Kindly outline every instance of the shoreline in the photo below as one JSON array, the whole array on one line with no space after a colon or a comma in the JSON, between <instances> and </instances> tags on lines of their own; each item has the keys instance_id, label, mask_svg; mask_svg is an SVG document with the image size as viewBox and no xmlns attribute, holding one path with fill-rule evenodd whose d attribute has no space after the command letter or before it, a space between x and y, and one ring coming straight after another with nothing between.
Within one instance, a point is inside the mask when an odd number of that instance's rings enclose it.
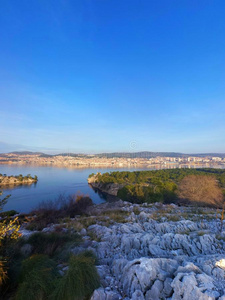
<instances>
[{"instance_id":1,"label":"shoreline","mask_svg":"<svg viewBox=\"0 0 225 300\"><path fill-rule=\"evenodd\" d=\"M18 162L4 161L0 161L0 166L2 165L19 166L28 166L49 167L64 168L73 169L77 169L100 168L104 169L109 168L121 169L126 168L143 168L156 170L161 169L192 168L207 168L224 169L225 167L225 163L201 163L203 164L195 163L189 163L184 164L178 163L156 163L152 164L146 163L137 163L127 164L123 163L115 164L110 163L100 164L96 163L82 164L77 164L55 163L49 163L27 162Z\"/></svg>"}]
</instances>

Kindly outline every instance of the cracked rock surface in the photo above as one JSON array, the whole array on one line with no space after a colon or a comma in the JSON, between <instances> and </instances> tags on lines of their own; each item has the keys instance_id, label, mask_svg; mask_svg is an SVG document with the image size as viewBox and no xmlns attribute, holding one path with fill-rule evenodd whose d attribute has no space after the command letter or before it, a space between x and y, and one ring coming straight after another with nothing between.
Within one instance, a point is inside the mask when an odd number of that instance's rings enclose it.
<instances>
[{"instance_id":1,"label":"cracked rock surface","mask_svg":"<svg viewBox=\"0 0 225 300\"><path fill-rule=\"evenodd\" d=\"M94 291L91 300L116 300L120 299L145 300L181 300L225 300L225 235L218 211L211 209L203 209L199 211L195 208L179 207L175 205L135 205L120 201L115 204L111 204L123 211L129 212L123 223L115 222L106 226L101 222L97 222L87 228L87 235L94 237L88 247L96 253L99 263L97 267L101 280L101 287ZM95 211L96 215L100 213Z\"/></svg>"}]
</instances>

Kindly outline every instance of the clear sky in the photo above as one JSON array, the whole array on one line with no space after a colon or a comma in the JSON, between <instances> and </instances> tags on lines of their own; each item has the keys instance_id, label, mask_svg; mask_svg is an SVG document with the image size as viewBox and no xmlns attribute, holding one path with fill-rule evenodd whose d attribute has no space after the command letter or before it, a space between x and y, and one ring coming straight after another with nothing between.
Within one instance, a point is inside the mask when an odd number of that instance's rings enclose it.
<instances>
[{"instance_id":1,"label":"clear sky","mask_svg":"<svg viewBox=\"0 0 225 300\"><path fill-rule=\"evenodd\" d=\"M225 152L225 1L210 0L77 0L1 0L0 6L0 152L15 150L40 150L46 152L83 152L88 153L122 151L172 151L189 153L210 152Z\"/></svg>"}]
</instances>

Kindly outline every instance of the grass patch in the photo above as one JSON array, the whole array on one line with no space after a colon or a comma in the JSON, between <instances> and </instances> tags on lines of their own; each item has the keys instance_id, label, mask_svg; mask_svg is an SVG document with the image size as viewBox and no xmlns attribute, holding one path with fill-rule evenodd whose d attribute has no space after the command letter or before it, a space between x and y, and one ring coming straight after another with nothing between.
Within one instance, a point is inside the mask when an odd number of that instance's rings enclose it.
<instances>
[{"instance_id":1,"label":"grass patch","mask_svg":"<svg viewBox=\"0 0 225 300\"><path fill-rule=\"evenodd\" d=\"M91 231L89 231L88 234L91 240L93 240L97 242L101 242L101 237L98 236L95 232Z\"/></svg>"},{"instance_id":2,"label":"grass patch","mask_svg":"<svg viewBox=\"0 0 225 300\"><path fill-rule=\"evenodd\" d=\"M46 300L56 287L56 280L58 275L55 262L44 255L35 255L23 261L22 268L22 272L19 286L16 295L15 300Z\"/></svg>"},{"instance_id":3,"label":"grass patch","mask_svg":"<svg viewBox=\"0 0 225 300\"><path fill-rule=\"evenodd\" d=\"M225 242L225 237L220 235L221 234L217 234L216 236L216 240L217 238L220 242L221 241Z\"/></svg>"},{"instance_id":4,"label":"grass patch","mask_svg":"<svg viewBox=\"0 0 225 300\"><path fill-rule=\"evenodd\" d=\"M100 215L105 216L106 216L110 218L112 220L117 223L124 223L129 222L125 219L131 214L129 212L121 210L109 210L105 211Z\"/></svg>"},{"instance_id":5,"label":"grass patch","mask_svg":"<svg viewBox=\"0 0 225 300\"><path fill-rule=\"evenodd\" d=\"M199 231L198 234L198 236L202 236L206 234L206 232L204 231Z\"/></svg>"},{"instance_id":6,"label":"grass patch","mask_svg":"<svg viewBox=\"0 0 225 300\"><path fill-rule=\"evenodd\" d=\"M180 221L180 216L178 215L171 215L167 216L168 221L170 221L175 222Z\"/></svg>"},{"instance_id":7,"label":"grass patch","mask_svg":"<svg viewBox=\"0 0 225 300\"><path fill-rule=\"evenodd\" d=\"M139 215L140 213L140 211L138 207L134 207L133 210L133 212L135 215Z\"/></svg>"},{"instance_id":8,"label":"grass patch","mask_svg":"<svg viewBox=\"0 0 225 300\"><path fill-rule=\"evenodd\" d=\"M179 232L179 234L186 235L190 235L190 231L187 230Z\"/></svg>"},{"instance_id":9,"label":"grass patch","mask_svg":"<svg viewBox=\"0 0 225 300\"><path fill-rule=\"evenodd\" d=\"M97 271L95 267L95 260L91 254L86 253L76 256L71 256L69 262L69 268L65 275L59 280L56 288L53 294L52 299L57 300L80 300L85 298L90 297L94 290L99 287L100 283L99 277Z\"/></svg>"},{"instance_id":10,"label":"grass patch","mask_svg":"<svg viewBox=\"0 0 225 300\"><path fill-rule=\"evenodd\" d=\"M89 226L96 224L96 219L97 221L96 217L82 217L84 218L79 218L79 222L82 224L83 228L87 229Z\"/></svg>"},{"instance_id":11,"label":"grass patch","mask_svg":"<svg viewBox=\"0 0 225 300\"><path fill-rule=\"evenodd\" d=\"M77 245L81 242L81 238L78 234L60 233L45 233L39 232L41 233L35 233L30 236L26 242L27 243L33 246L33 254L44 254L48 255L52 257L58 253L63 250L64 247L70 243L77 244Z\"/></svg>"}]
</instances>

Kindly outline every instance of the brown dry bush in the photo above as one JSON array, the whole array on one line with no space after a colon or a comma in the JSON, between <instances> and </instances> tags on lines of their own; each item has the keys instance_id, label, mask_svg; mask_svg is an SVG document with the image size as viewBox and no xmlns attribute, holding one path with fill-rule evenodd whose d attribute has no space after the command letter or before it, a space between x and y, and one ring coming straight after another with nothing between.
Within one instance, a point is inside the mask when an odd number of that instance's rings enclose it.
<instances>
[{"instance_id":1,"label":"brown dry bush","mask_svg":"<svg viewBox=\"0 0 225 300\"><path fill-rule=\"evenodd\" d=\"M59 221L64 218L72 218L76 216L76 215L80 215L85 214L87 209L93 204L92 200L89 197L81 195L76 196L72 196L66 197L60 196L57 200L53 201L46 201L39 204L38 208L31 213L36 215L30 223L28 224L27 229L34 230L41 230L47 226L48 224L60 222Z\"/></svg>"},{"instance_id":2,"label":"brown dry bush","mask_svg":"<svg viewBox=\"0 0 225 300\"><path fill-rule=\"evenodd\" d=\"M215 177L211 176L201 175L190 175L183 178L178 187L178 191L177 193L181 203L188 203L200 205L204 205L216 207L222 207L224 199L223 195L222 190L219 186L217 181Z\"/></svg>"}]
</instances>

